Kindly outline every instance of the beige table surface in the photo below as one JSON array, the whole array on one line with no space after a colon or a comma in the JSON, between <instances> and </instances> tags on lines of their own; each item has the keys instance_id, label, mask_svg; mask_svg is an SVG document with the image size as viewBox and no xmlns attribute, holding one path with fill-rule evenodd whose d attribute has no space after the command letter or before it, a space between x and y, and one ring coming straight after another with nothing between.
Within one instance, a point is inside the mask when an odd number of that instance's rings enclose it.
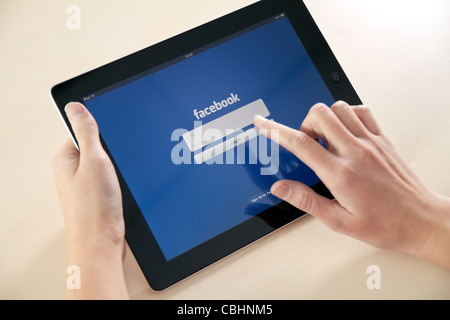
<instances>
[{"instance_id":1,"label":"beige table surface","mask_svg":"<svg viewBox=\"0 0 450 320\"><path fill-rule=\"evenodd\" d=\"M51 172L51 160L68 136L50 100L48 92L52 85L158 42L254 2L250 0L167 0L102 0L0 0L0 299L59 299L64 297L65 273L67 253L64 227ZM450 0L306 0L308 7L364 103L372 108L381 125L405 159L426 183L435 190L450 196ZM309 215L161 293L151 292L130 250L125 259L126 281L132 298L141 299L402 299L450 299L450 271L412 257L377 249L329 230ZM81 8L81 30L71 30L66 27L67 7L73 3ZM381 290L368 290L366 268L376 264L381 270Z\"/></svg>"}]
</instances>

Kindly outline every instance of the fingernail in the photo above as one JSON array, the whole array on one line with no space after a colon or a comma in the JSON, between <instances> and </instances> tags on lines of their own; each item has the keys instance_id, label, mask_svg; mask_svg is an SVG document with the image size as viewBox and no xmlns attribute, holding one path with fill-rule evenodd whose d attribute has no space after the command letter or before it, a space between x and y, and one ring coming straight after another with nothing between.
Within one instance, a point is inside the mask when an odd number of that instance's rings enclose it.
<instances>
[{"instance_id":1,"label":"fingernail","mask_svg":"<svg viewBox=\"0 0 450 320\"><path fill-rule=\"evenodd\" d=\"M275 196L281 199L285 199L288 196L289 192L289 186L285 183L276 183L272 186L271 191L271 193Z\"/></svg>"},{"instance_id":2,"label":"fingernail","mask_svg":"<svg viewBox=\"0 0 450 320\"><path fill-rule=\"evenodd\" d=\"M254 121L255 125L262 125L268 120L260 115L256 115L254 118Z\"/></svg>"},{"instance_id":3,"label":"fingernail","mask_svg":"<svg viewBox=\"0 0 450 320\"><path fill-rule=\"evenodd\" d=\"M66 105L65 109L66 115L67 115L69 119L74 119L81 115L83 112L84 108L81 104L77 103L70 103Z\"/></svg>"}]
</instances>

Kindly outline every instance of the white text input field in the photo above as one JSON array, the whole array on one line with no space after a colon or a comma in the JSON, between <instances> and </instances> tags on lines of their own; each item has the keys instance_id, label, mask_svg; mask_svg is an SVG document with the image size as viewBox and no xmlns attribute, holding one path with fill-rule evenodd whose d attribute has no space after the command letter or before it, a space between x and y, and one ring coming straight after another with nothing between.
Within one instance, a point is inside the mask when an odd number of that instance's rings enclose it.
<instances>
[{"instance_id":1,"label":"white text input field","mask_svg":"<svg viewBox=\"0 0 450 320\"><path fill-rule=\"evenodd\" d=\"M183 137L192 153L193 152L220 139L233 132L246 127L252 124L254 116L258 114L264 117L268 117L271 114L261 98L221 117L209 122L202 126L196 128L184 134ZM213 128L215 132L212 139L204 139L204 133Z\"/></svg>"}]
</instances>

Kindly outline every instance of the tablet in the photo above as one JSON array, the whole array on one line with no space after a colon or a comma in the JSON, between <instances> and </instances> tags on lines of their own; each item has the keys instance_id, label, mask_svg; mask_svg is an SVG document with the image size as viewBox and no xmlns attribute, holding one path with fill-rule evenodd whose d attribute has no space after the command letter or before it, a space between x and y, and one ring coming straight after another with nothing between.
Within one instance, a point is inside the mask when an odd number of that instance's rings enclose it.
<instances>
[{"instance_id":1,"label":"tablet","mask_svg":"<svg viewBox=\"0 0 450 320\"><path fill-rule=\"evenodd\" d=\"M75 142L75 137L63 109L68 102L77 101L85 105L97 121L103 146L113 161L121 184L127 241L151 288L162 290L306 214L270 194L271 184L281 179L292 179L300 181L326 196L332 196L313 172L293 155L263 135L252 125L253 117L257 114L298 129L311 107L319 101L329 105L340 99L356 105L361 102L302 1L298 0L263 0L182 34L52 87L51 95Z\"/></svg>"}]
</instances>

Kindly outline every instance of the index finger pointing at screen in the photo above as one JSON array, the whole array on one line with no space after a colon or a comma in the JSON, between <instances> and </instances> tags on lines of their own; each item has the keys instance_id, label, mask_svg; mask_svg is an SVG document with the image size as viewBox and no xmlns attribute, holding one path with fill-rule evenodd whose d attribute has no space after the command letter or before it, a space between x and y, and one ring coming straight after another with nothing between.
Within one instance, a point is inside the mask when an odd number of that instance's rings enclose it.
<instances>
[{"instance_id":1,"label":"index finger pointing at screen","mask_svg":"<svg viewBox=\"0 0 450 320\"><path fill-rule=\"evenodd\" d=\"M254 124L264 135L278 143L296 156L316 173L320 178L326 169L332 167L333 161L336 161L336 157L322 146L316 141L305 133L288 127L272 120L268 120L261 116L257 115L254 119Z\"/></svg>"}]
</instances>

